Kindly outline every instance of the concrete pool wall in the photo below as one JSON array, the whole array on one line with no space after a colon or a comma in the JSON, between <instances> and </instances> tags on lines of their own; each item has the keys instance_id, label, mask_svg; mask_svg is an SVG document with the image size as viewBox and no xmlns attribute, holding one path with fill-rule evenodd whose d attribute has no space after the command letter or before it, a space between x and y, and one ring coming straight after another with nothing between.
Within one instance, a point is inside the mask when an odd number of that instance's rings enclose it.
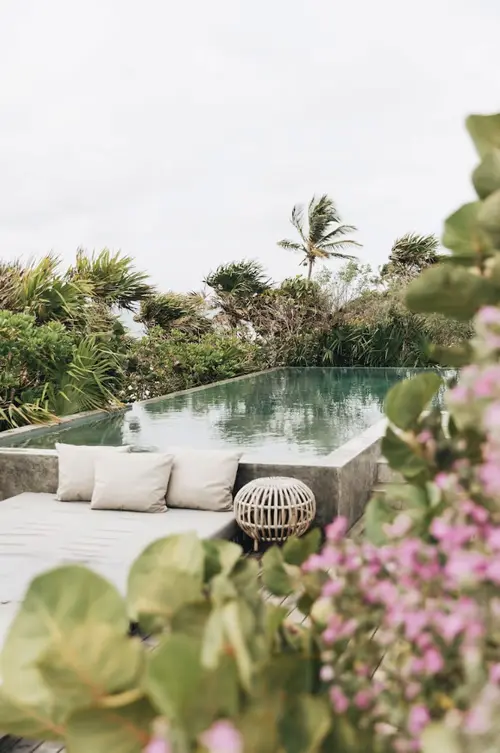
<instances>
[{"instance_id":1,"label":"concrete pool wall","mask_svg":"<svg viewBox=\"0 0 500 753\"><path fill-rule=\"evenodd\" d=\"M235 492L250 480L264 476L283 475L300 479L312 489L317 501L317 525L324 526L337 515L345 515L352 525L361 515L375 483L380 452L380 442L385 430L386 420L382 419L329 455L318 458L299 458L282 463L246 460L244 455L240 463L235 488ZM26 491L56 493L58 477L57 451L52 450L0 447L0 501ZM47 431L47 427L25 427L2 434L12 436L13 432L18 433ZM68 421L83 421L91 417L99 417L100 411L69 418Z\"/></svg>"}]
</instances>

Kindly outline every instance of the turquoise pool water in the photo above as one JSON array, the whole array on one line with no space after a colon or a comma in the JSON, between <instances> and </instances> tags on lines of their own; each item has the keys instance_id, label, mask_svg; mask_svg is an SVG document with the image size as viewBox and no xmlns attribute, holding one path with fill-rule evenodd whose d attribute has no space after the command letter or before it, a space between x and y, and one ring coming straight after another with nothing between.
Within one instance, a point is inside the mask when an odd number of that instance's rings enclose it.
<instances>
[{"instance_id":1,"label":"turquoise pool water","mask_svg":"<svg viewBox=\"0 0 500 753\"><path fill-rule=\"evenodd\" d=\"M295 368L276 370L234 381L222 383L144 404L135 404L127 413L111 414L102 419L92 420L62 429L50 430L30 436L22 435L15 441L0 441L1 445L51 449L57 441L75 444L114 445L130 444L140 449L163 449L174 445L207 448L239 447L249 456L269 460L287 459L299 455L325 456L376 422L383 414L383 402L390 385L417 372L411 369L315 368Z\"/></svg>"}]
</instances>

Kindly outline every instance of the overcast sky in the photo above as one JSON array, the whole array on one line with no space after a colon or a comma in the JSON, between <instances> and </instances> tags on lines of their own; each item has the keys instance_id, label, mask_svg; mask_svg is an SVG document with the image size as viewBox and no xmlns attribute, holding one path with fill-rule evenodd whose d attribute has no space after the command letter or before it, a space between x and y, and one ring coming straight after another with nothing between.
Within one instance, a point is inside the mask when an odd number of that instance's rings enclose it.
<instances>
[{"instance_id":1,"label":"overcast sky","mask_svg":"<svg viewBox=\"0 0 500 753\"><path fill-rule=\"evenodd\" d=\"M276 247L276 241L293 233L288 217L294 203L308 200L313 193L328 193L336 200L345 221L358 226L363 259L377 265L384 261L395 237L408 231L439 233L445 216L472 195L468 176L476 160L462 124L467 113L500 111L500 2L491 0L169 0L1 0L0 13L0 259L55 251L70 262L78 245L93 250L106 246L132 255L162 289L198 289L202 277L219 263L245 257L261 259L275 279L299 272L297 257Z\"/></svg>"}]
</instances>

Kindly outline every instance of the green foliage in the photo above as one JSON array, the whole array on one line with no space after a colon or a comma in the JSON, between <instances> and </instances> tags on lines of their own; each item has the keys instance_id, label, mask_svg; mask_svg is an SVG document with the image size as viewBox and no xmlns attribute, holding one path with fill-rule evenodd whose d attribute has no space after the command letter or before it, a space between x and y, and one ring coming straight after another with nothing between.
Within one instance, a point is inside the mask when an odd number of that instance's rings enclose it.
<instances>
[{"instance_id":1,"label":"green foliage","mask_svg":"<svg viewBox=\"0 0 500 753\"><path fill-rule=\"evenodd\" d=\"M224 318L230 327L236 328L250 317L250 312L253 305L260 296L270 290L271 282L260 263L252 260L244 260L221 265L203 280L214 292L213 308L221 310Z\"/></svg>"},{"instance_id":2,"label":"green foliage","mask_svg":"<svg viewBox=\"0 0 500 753\"><path fill-rule=\"evenodd\" d=\"M53 420L55 416L117 405L116 393L121 388L123 377L123 357L96 336L80 336L56 322L39 325L32 315L0 311L0 429Z\"/></svg>"},{"instance_id":3,"label":"green foliage","mask_svg":"<svg viewBox=\"0 0 500 753\"><path fill-rule=\"evenodd\" d=\"M173 331L168 337L161 328L153 328L145 337L130 344L127 377L127 390L121 394L125 400L140 399L156 396L244 374L257 369L257 346L231 333L219 332L210 332L193 340L183 332Z\"/></svg>"},{"instance_id":4,"label":"green foliage","mask_svg":"<svg viewBox=\"0 0 500 753\"><path fill-rule=\"evenodd\" d=\"M409 308L418 314L436 315L467 323L484 307L491 314L500 303L500 115L490 116L471 116L466 123L481 160L472 177L479 200L464 205L446 219L442 243L453 253L446 261L425 270L408 287L406 299ZM428 407L440 386L439 377L427 374L396 385L387 395L386 409L389 425L382 444L382 450L392 468L400 473L407 482L407 486L398 488L395 493L415 522L416 530L423 534L428 533L433 518L442 511L442 494L433 482L438 474L447 474L457 467L467 468L459 482L473 495L478 490L473 471L475 465L480 463L484 438L481 427L484 401L479 398L453 403L453 391L446 396L451 419L445 424L438 406ZM496 336L478 316L476 320L476 336L469 342L440 343L432 354L442 362L462 366L472 362L487 370L489 363L496 363ZM373 541L381 541L384 524L395 515L379 496L371 502L368 509L368 532ZM477 365L464 374L480 374ZM455 386L452 379L447 387Z\"/></svg>"},{"instance_id":5,"label":"green foliage","mask_svg":"<svg viewBox=\"0 0 500 753\"><path fill-rule=\"evenodd\" d=\"M408 280L417 275L424 269L439 262L438 250L440 241L433 235L419 235L415 233L407 233L395 241L391 250L388 263L384 265L381 271L381 277L393 277L399 280Z\"/></svg>"},{"instance_id":6,"label":"green foliage","mask_svg":"<svg viewBox=\"0 0 500 753\"><path fill-rule=\"evenodd\" d=\"M318 682L314 647L306 631L286 622L282 612L264 599L259 587L257 562L241 557L241 549L230 542L202 542L190 534L160 539L145 550L132 566L125 600L104 579L79 566L60 567L34 579L7 636L1 663L0 727L4 732L65 741L71 750L110 753L141 753L151 735L154 716L166 717L174 752L185 753L198 748L198 736L219 718L230 718L245 735L245 750L284 749L301 753L320 751L331 728L331 716L326 700L313 694ZM287 555L299 563L318 546L317 534L288 544ZM130 617L153 634L154 648L126 635Z\"/></svg>"},{"instance_id":7,"label":"green foliage","mask_svg":"<svg viewBox=\"0 0 500 753\"><path fill-rule=\"evenodd\" d=\"M396 384L390 391L386 399L385 412L390 422L401 430L414 429L421 414L427 407L442 385L442 378L433 371L415 376L404 382Z\"/></svg>"},{"instance_id":8,"label":"green foliage","mask_svg":"<svg viewBox=\"0 0 500 753\"><path fill-rule=\"evenodd\" d=\"M361 245L356 241L344 237L357 230L354 226L342 224L340 215L333 201L326 194L318 198L313 196L308 206L306 222L304 206L298 204L293 207L291 218L291 222L299 236L299 242L285 239L277 243L282 248L298 252L303 256L302 266L308 267L308 279L311 278L314 266L318 259L330 259L334 258L353 259L350 255L343 253L345 248L359 247Z\"/></svg>"},{"instance_id":9,"label":"green foliage","mask_svg":"<svg viewBox=\"0 0 500 753\"><path fill-rule=\"evenodd\" d=\"M107 249L89 256L82 248L77 252L75 265L68 270L67 276L70 280L84 284L89 287L91 296L94 300L102 303L109 307L133 311L137 302L145 300L155 291L148 281L149 274L134 269L134 260L128 256L122 256Z\"/></svg>"},{"instance_id":10,"label":"green foliage","mask_svg":"<svg viewBox=\"0 0 500 753\"><path fill-rule=\"evenodd\" d=\"M204 311L204 302L201 297L191 294L180 294L171 292L151 296L141 302L140 311L135 320L144 323L148 331L158 326L166 333L174 331L178 331L190 336L194 339L211 330L212 326Z\"/></svg>"}]
</instances>

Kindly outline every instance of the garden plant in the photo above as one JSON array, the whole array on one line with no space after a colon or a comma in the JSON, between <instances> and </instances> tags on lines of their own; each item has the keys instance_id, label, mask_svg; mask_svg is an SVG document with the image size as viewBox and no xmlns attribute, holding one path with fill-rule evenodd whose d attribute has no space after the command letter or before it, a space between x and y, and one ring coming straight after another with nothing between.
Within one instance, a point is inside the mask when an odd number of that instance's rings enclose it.
<instances>
[{"instance_id":1,"label":"garden plant","mask_svg":"<svg viewBox=\"0 0 500 753\"><path fill-rule=\"evenodd\" d=\"M149 546L132 566L124 597L107 581L83 567L64 566L35 578L9 632L1 657L0 730L32 738L64 740L70 753L203 753L313 753L320 751L391 753L481 753L497 751L500 739L500 116L471 116L466 124L482 161L472 177L478 200L459 209L446 221L443 242L453 255L425 269L409 286L406 302L416 315L433 313L473 323L474 337L434 356L462 370L447 383L436 372L426 372L392 388L386 400L388 427L381 449L403 481L390 492L370 501L366 514L367 539L361 542L348 538L345 521L338 517L327 529L324 544L318 530L265 552L261 584L258 564L232 542L202 541L191 535L167 537ZM306 618L300 625L288 620L286 608L266 599L262 585L275 596L292 598Z\"/></svg>"}]
</instances>

